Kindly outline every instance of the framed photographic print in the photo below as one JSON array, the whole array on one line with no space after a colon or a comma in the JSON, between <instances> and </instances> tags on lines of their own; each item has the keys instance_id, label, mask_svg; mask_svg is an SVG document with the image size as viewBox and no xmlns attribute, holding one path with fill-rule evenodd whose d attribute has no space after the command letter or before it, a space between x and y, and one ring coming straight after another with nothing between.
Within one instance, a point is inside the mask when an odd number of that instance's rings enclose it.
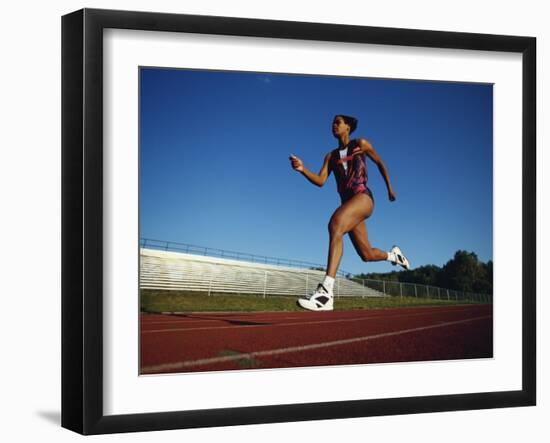
<instances>
[{"instance_id":1,"label":"framed photographic print","mask_svg":"<svg viewBox=\"0 0 550 443\"><path fill-rule=\"evenodd\" d=\"M535 76L536 42L533 38L235 18L84 9L62 17L62 167L63 175L62 426L83 434L94 434L535 405L536 397L535 242Z\"/></svg>"}]
</instances>

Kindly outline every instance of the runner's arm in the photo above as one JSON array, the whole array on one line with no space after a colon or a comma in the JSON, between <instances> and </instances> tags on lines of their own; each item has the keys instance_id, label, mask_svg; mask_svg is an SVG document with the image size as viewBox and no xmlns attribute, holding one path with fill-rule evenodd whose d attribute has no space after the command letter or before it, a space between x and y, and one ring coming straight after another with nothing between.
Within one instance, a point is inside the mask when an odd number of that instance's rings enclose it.
<instances>
[{"instance_id":1,"label":"runner's arm","mask_svg":"<svg viewBox=\"0 0 550 443\"><path fill-rule=\"evenodd\" d=\"M395 201L395 194L391 185L388 172L386 167L384 163L381 158L372 146L370 142L365 139L361 138L359 141L359 145L363 153L365 153L377 166L385 182L388 191L390 201Z\"/></svg>"},{"instance_id":2,"label":"runner's arm","mask_svg":"<svg viewBox=\"0 0 550 443\"><path fill-rule=\"evenodd\" d=\"M329 163L330 157L330 153L325 156L324 161L319 174L316 174L307 169L303 164L303 163L298 157L292 156L290 158L293 169L301 173L313 184L320 187L324 185L327 180L330 173Z\"/></svg>"}]
</instances>

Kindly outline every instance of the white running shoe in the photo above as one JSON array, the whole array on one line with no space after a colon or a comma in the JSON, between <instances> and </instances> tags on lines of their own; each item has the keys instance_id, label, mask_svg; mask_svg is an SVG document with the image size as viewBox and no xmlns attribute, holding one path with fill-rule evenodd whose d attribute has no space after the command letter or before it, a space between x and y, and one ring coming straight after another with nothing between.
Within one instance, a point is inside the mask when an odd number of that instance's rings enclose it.
<instances>
[{"instance_id":1,"label":"white running shoe","mask_svg":"<svg viewBox=\"0 0 550 443\"><path fill-rule=\"evenodd\" d=\"M393 247L390 252L391 252L395 255L396 261L392 261L392 265L399 265L403 267L405 269L410 269L410 264L408 260L404 255L398 246L393 246Z\"/></svg>"},{"instance_id":2,"label":"white running shoe","mask_svg":"<svg viewBox=\"0 0 550 443\"><path fill-rule=\"evenodd\" d=\"M297 300L298 305L303 308L308 310L315 311L333 311L333 293L326 290L326 288L320 283L317 288L317 289L313 294L308 296L305 298L301 298Z\"/></svg>"}]
</instances>

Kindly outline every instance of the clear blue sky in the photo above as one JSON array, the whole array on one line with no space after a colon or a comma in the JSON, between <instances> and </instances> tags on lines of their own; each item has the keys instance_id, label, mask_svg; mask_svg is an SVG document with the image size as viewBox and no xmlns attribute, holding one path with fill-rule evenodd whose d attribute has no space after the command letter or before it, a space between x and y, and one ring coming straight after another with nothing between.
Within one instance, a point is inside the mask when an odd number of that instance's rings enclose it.
<instances>
[{"instance_id":1,"label":"clear blue sky","mask_svg":"<svg viewBox=\"0 0 550 443\"><path fill-rule=\"evenodd\" d=\"M368 161L369 185L375 196L375 211L367 223L371 245L387 250L397 243L409 258L413 268L425 264L443 265L459 249L474 251L483 262L492 259L492 150L493 140L492 85L337 77L141 68L140 76L140 236L325 264L328 245L327 221L340 202L332 174L323 189L312 185L300 174L291 169L288 157L291 152L301 158L308 169L318 172L325 154L338 145L330 130L334 114L345 114L357 117L360 123L351 137L367 137L386 164L397 198L394 203L388 200L384 182L375 165ZM346 236L341 268L351 273L392 271L390 263L362 263Z\"/></svg>"}]
</instances>

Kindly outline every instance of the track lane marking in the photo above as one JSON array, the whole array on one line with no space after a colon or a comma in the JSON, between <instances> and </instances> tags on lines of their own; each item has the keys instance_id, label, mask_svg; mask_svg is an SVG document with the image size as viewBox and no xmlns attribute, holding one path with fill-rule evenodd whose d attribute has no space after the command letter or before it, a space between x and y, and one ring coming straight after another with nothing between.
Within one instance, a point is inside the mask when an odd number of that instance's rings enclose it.
<instances>
[{"instance_id":1,"label":"track lane marking","mask_svg":"<svg viewBox=\"0 0 550 443\"><path fill-rule=\"evenodd\" d=\"M190 323L213 322L224 322L228 321L228 319L220 316L219 318L205 319L196 319L190 320L184 319L176 320L154 321L143 321L143 325L165 324L176 323ZM245 317L230 318L231 321L259 321L256 317L249 318ZM290 317L282 317L276 318L285 320L288 319L295 319L302 318L299 316L294 316ZM268 317L264 320L270 320L270 317ZM260 318L261 321L265 319Z\"/></svg>"},{"instance_id":2,"label":"track lane marking","mask_svg":"<svg viewBox=\"0 0 550 443\"><path fill-rule=\"evenodd\" d=\"M294 319L304 319L303 314L310 314L304 311L297 315L277 317L283 312L273 311L275 312L264 312L256 314L252 312L233 317L229 320L238 321L264 321ZM182 323L186 323L217 322L229 321L224 317L225 313L211 312L213 313L203 313L206 315L212 315L212 318L204 319L199 319L195 317L176 319L167 319L162 321L150 320L142 317L141 324L144 326L159 324ZM424 314L433 313L446 313L455 312L459 313L476 309L482 305L467 306L459 306L443 308L444 307L428 307L422 308ZM153 314L156 316L171 316L178 315L178 313L165 313L161 314ZM195 313L182 313L181 314L189 316L198 315ZM376 311L394 310L394 308L383 308ZM271 314L276 314L274 319ZM376 312L382 316L382 312ZM341 311L345 313L350 311ZM417 308L409 308L417 310ZM372 315L372 318L377 317Z\"/></svg>"},{"instance_id":3,"label":"track lane marking","mask_svg":"<svg viewBox=\"0 0 550 443\"><path fill-rule=\"evenodd\" d=\"M271 320L275 314L275 320L282 319L303 319L305 314L313 314L315 313L303 311L297 314L286 315L278 317L279 314L283 314L283 311L275 311L271 312L250 312L237 315L233 312L228 313L216 312L192 313L194 312L176 312L151 314L166 319L160 321L153 319L150 320L143 316L140 322L144 325L179 323L187 322L190 323L196 323L212 321L227 321L226 314L232 314L231 320L242 321L256 320L260 319ZM482 305L466 305L464 306L442 307L434 306L422 307L418 308L414 307L404 309L423 309L422 313L457 312L462 312L474 310ZM390 310L395 311L401 308L384 308L375 310L377 314L383 315L382 311L386 311ZM191 316L190 317L177 319L168 319L167 316L176 316L179 315ZM211 315L213 318L201 319L193 316L197 315ZM343 313L351 311L340 311Z\"/></svg>"},{"instance_id":4,"label":"track lane marking","mask_svg":"<svg viewBox=\"0 0 550 443\"><path fill-rule=\"evenodd\" d=\"M209 358L148 366L142 368L142 373L155 373L161 371L180 369L189 367L228 362L245 359L252 359L260 357L268 356L319 349L327 347L337 346L360 342L375 340L375 339L401 335L409 333L445 327L475 321L488 319L492 318L492 315L467 319L408 329L371 335L320 343L276 349L219 357Z\"/></svg>"},{"instance_id":5,"label":"track lane marking","mask_svg":"<svg viewBox=\"0 0 550 443\"><path fill-rule=\"evenodd\" d=\"M381 316L366 316L358 318L348 318L328 320L302 321L298 322L244 325L214 326L195 327L189 328L160 329L144 330L140 331L143 334L192 331L207 330L215 330L230 329L247 328L270 327L295 326L303 325L324 324L347 322L353 322L377 319L385 320L390 319L407 317L409 318L428 315L432 312L420 312L422 313ZM439 314L455 313L457 311L451 310L436 312ZM229 321L246 321L244 320L235 320L233 319ZM247 321L253 321L252 319Z\"/></svg>"}]
</instances>

